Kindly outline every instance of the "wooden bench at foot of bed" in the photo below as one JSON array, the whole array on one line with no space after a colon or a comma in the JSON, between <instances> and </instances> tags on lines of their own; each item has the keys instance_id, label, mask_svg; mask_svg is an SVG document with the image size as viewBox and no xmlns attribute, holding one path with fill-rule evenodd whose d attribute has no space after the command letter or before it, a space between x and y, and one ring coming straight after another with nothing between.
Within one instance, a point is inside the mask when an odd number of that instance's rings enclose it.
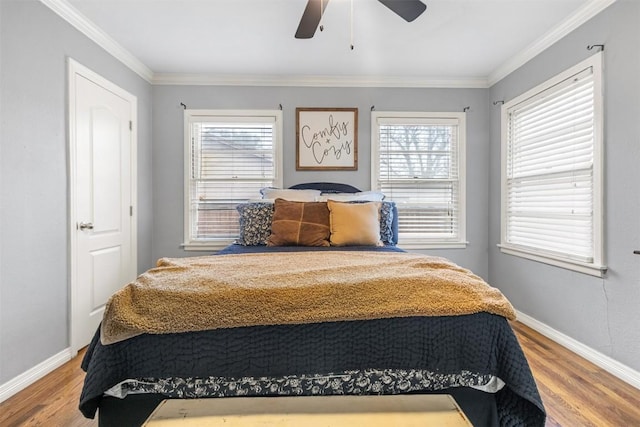
<instances>
[{"instance_id":1,"label":"wooden bench at foot of bed","mask_svg":"<svg viewBox=\"0 0 640 427\"><path fill-rule=\"evenodd\" d=\"M410 427L414 426L467 427L471 424L450 395L413 395L362 396L310 396L288 397L248 397L193 399L171 399L162 401L143 426L150 427L190 426L207 427L222 426L229 427L269 426L288 427L299 426L312 427L327 426L336 427L359 426L384 427L395 426Z\"/></svg>"}]
</instances>

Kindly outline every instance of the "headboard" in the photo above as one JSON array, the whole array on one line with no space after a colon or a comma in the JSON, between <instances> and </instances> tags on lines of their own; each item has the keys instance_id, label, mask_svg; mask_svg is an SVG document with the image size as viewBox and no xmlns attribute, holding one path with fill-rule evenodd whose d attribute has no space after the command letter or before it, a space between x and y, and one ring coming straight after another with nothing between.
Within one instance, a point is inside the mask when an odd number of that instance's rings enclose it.
<instances>
[{"instance_id":1,"label":"headboard","mask_svg":"<svg viewBox=\"0 0 640 427\"><path fill-rule=\"evenodd\" d=\"M312 182L310 183L303 183L294 185L289 188L292 189L310 189L319 190L325 193L356 193L362 191L348 184L325 182Z\"/></svg>"},{"instance_id":2,"label":"headboard","mask_svg":"<svg viewBox=\"0 0 640 427\"><path fill-rule=\"evenodd\" d=\"M357 188L348 184L325 182L312 182L308 183L302 183L291 186L290 189L313 189L322 191L324 193L356 193L362 191ZM394 202L392 210L393 212L392 228L393 232L393 243L395 246L398 242L398 212L397 207Z\"/></svg>"}]
</instances>

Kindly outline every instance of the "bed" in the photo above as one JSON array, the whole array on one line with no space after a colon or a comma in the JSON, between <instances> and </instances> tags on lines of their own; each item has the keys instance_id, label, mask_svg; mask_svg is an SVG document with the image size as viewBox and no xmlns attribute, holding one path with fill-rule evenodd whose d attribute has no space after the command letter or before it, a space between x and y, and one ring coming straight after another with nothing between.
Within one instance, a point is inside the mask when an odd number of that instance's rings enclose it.
<instances>
[{"instance_id":1,"label":"bed","mask_svg":"<svg viewBox=\"0 0 640 427\"><path fill-rule=\"evenodd\" d=\"M393 202L376 202L378 243L374 245L306 246L247 244L254 233L276 235L276 226L288 227L275 212L282 212L280 204L271 209L272 230L264 230L262 215L270 209L259 202L247 205L253 213L245 219L239 206L241 230L252 230L233 244L213 256L160 260L158 265L137 280L164 280L171 272L169 290L197 287L203 276L232 277L242 283L223 295L217 287L214 295L197 294L197 300L182 301L166 289L154 294L119 291L110 301L102 323L87 350L82 365L86 375L79 408L88 419L98 415L100 426L140 425L160 401L167 398L231 398L235 396L262 396L355 395L414 393L450 393L475 426L544 426L545 411L525 356L508 322L513 310L500 293L469 272L445 260L405 252L396 246L398 229L397 210ZM298 186L292 190L316 190L324 194L365 194L357 189L344 184L313 183ZM127 310L151 312L154 304L161 308L149 330L133 321L119 321ZM433 271L462 282L427 288L420 282ZM363 212L374 203L354 198L333 207ZM200 303L202 312L190 316L184 313ZM455 310L440 301L455 297ZM141 299L147 307L129 307ZM266 280L287 285L264 286ZM466 294L475 286L481 294ZM336 236L343 237L339 228L334 229ZM285 206L298 208L295 201ZM315 229L309 229L305 236L313 234ZM277 273L286 270L285 279Z\"/></svg>"}]
</instances>

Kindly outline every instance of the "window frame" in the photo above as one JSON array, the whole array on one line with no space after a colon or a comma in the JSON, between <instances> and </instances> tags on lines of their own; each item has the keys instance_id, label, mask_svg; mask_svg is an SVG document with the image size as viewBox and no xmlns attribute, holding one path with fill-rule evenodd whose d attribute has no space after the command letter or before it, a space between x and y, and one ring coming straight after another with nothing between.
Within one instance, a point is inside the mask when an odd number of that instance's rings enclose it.
<instances>
[{"instance_id":1,"label":"window frame","mask_svg":"<svg viewBox=\"0 0 640 427\"><path fill-rule=\"evenodd\" d=\"M379 128L381 120L389 119L389 122L401 120L405 120L419 124L433 124L433 122L452 120L456 121L458 129L457 136L458 197L458 234L456 239L446 239L428 238L422 236L407 238L400 233L398 245L407 249L463 249L467 247L466 230L466 112L427 112L417 111L409 112L387 111L375 111L371 113L371 189L380 191L379 181L380 159L380 135Z\"/></svg>"},{"instance_id":2,"label":"window frame","mask_svg":"<svg viewBox=\"0 0 640 427\"><path fill-rule=\"evenodd\" d=\"M603 53L599 52L551 78L502 105L501 112L501 230L499 249L503 253L603 278L607 268L604 262L604 235L603 228L604 200L603 196L604 132L604 115L603 111L604 95L602 79L603 61ZM508 198L507 171L509 147L509 117L510 111L519 104L526 103L534 97L541 93L549 90L584 71L591 68L593 73L594 101L592 186L593 209L592 213L593 249L593 262L585 262L558 255L546 250L532 246L516 245L507 241L507 208Z\"/></svg>"},{"instance_id":3,"label":"window frame","mask_svg":"<svg viewBox=\"0 0 640 427\"><path fill-rule=\"evenodd\" d=\"M204 122L208 118L212 118L223 123L225 118L231 119L236 118L244 120L254 118L268 118L273 121L274 137L273 136L274 168L273 187L281 188L283 181L283 114L281 110L228 110L206 109L184 109L184 167L183 171L184 179L184 188L183 210L184 216L182 249L189 251L206 251L220 249L232 243L236 239L222 238L200 239L191 237L191 228L192 218L190 206L191 202L191 193L190 195L192 164L190 160L192 155L192 146L191 142L192 130L191 123L197 122L200 117ZM255 199L260 199L260 194L256 193Z\"/></svg>"}]
</instances>

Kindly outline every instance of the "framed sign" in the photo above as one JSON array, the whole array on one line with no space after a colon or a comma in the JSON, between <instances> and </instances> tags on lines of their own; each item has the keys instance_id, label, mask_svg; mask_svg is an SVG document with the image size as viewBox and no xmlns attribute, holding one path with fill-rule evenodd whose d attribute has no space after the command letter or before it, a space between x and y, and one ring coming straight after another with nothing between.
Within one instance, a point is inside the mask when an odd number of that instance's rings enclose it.
<instances>
[{"instance_id":1,"label":"framed sign","mask_svg":"<svg viewBox=\"0 0 640 427\"><path fill-rule=\"evenodd\" d=\"M357 146L358 108L296 108L296 170L357 170Z\"/></svg>"}]
</instances>

